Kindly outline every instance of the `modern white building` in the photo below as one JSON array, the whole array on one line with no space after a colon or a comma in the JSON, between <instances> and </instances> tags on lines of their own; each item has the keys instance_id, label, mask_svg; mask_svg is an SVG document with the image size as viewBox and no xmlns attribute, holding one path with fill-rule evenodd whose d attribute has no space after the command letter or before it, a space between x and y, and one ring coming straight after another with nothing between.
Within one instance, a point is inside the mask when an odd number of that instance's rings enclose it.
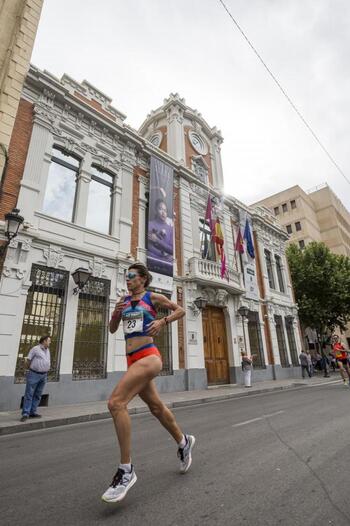
<instances>
[{"instance_id":1,"label":"modern white building","mask_svg":"<svg viewBox=\"0 0 350 526\"><path fill-rule=\"evenodd\" d=\"M157 340L164 362L164 371L157 381L161 391L204 388L209 384L241 383L241 350L245 348L255 356L254 380L282 378L295 374L301 345L295 304L285 256L287 235L268 209L248 207L223 192L224 183L220 151L223 139L219 131L209 126L198 111L192 109L176 94L171 94L161 107L150 113L138 132L127 125L123 114L111 105L111 99L86 81L79 83L66 75L59 79L32 66L28 74L22 96L33 117L23 173L18 174L18 207L25 220L23 228L7 250L0 283L0 410L18 409L24 389L24 358L40 336L49 332L52 337L52 367L45 393L49 405L106 399L126 367L122 331L112 335L107 330L109 317L117 298L125 292L125 271L134 260L146 261L146 243L150 159L153 155L174 169L174 278L170 281L155 280L153 287L185 306L186 318L170 326ZM216 202L215 213L221 220L228 266L228 278L220 278L220 267L205 219L208 189ZM237 253L234 246L239 225L243 231L247 217L252 227L256 258ZM82 267L91 270L91 277L83 289L76 294L72 273ZM241 306L247 307L246 318L237 313Z\"/></svg>"}]
</instances>

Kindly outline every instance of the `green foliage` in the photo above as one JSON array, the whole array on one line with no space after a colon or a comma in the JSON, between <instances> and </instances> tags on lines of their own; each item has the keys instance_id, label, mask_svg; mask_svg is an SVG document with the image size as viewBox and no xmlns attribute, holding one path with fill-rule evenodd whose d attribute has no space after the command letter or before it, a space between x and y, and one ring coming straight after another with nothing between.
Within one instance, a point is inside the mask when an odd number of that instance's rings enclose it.
<instances>
[{"instance_id":1,"label":"green foliage","mask_svg":"<svg viewBox=\"0 0 350 526\"><path fill-rule=\"evenodd\" d=\"M347 323L350 319L350 258L332 253L324 243L312 242L306 248L302 250L294 243L287 248L287 257L291 273L292 281L299 310L299 317L303 325L316 329L319 337L323 337L328 333L332 333L337 326L344 330Z\"/></svg>"}]
</instances>

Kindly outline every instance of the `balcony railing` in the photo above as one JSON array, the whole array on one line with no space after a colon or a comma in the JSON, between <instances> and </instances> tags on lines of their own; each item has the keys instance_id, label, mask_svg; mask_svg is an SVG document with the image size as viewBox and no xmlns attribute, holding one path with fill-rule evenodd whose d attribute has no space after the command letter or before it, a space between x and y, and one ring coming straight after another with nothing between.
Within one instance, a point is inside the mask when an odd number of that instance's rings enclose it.
<instances>
[{"instance_id":1,"label":"balcony railing","mask_svg":"<svg viewBox=\"0 0 350 526\"><path fill-rule=\"evenodd\" d=\"M189 259L190 276L192 279L202 281L214 283L226 288L232 288L240 291L244 288L242 275L231 268L228 269L228 278L221 278L221 274L220 270L221 268L220 264L209 260L194 257Z\"/></svg>"}]
</instances>

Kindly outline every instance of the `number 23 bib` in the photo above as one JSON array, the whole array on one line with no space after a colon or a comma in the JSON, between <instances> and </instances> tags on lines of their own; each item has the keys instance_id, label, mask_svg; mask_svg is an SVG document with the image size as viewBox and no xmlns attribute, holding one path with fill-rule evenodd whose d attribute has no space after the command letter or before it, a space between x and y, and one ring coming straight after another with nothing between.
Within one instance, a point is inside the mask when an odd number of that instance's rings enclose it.
<instances>
[{"instance_id":1,"label":"number 23 bib","mask_svg":"<svg viewBox=\"0 0 350 526\"><path fill-rule=\"evenodd\" d=\"M135 312L128 312L123 315L123 326L124 334L129 334L143 332L143 312L137 311Z\"/></svg>"}]
</instances>

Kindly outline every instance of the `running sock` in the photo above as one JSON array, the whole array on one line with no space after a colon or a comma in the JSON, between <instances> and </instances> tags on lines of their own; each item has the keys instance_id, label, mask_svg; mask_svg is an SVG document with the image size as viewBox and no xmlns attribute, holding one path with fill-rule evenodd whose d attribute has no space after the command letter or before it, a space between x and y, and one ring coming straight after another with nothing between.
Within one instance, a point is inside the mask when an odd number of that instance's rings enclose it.
<instances>
[{"instance_id":1,"label":"running sock","mask_svg":"<svg viewBox=\"0 0 350 526\"><path fill-rule=\"evenodd\" d=\"M184 448L187 442L185 435L184 434L182 439L178 444L181 449L183 449Z\"/></svg>"},{"instance_id":2,"label":"running sock","mask_svg":"<svg viewBox=\"0 0 350 526\"><path fill-rule=\"evenodd\" d=\"M120 468L126 472L127 473L131 473L132 469L132 464L130 463L126 464L119 464L119 468Z\"/></svg>"}]
</instances>

